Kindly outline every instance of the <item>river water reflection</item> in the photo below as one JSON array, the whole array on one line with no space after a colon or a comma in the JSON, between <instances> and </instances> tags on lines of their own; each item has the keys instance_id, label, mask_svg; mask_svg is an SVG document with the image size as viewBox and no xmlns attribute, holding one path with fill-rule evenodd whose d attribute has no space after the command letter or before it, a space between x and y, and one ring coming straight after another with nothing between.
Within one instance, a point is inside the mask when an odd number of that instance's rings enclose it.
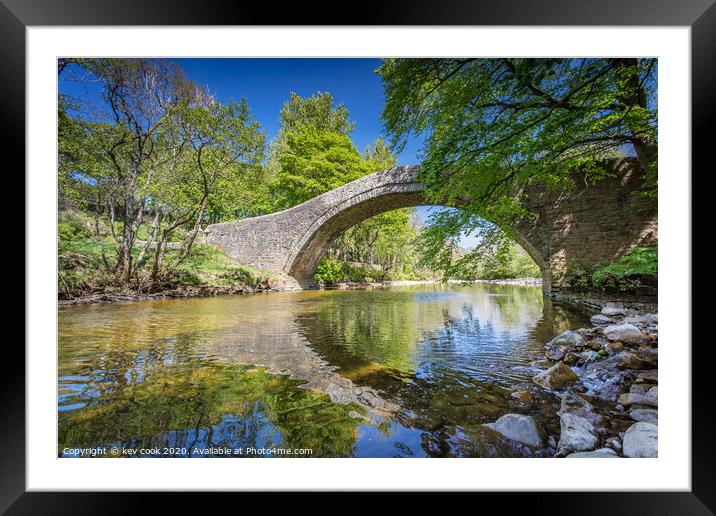
<instances>
[{"instance_id":1,"label":"river water reflection","mask_svg":"<svg viewBox=\"0 0 716 516\"><path fill-rule=\"evenodd\" d=\"M532 361L541 358L542 344L562 331L585 324L587 316L543 300L539 287L484 285L464 286L428 284L411 286L340 291L308 291L60 308L59 316L58 455L66 456L65 448L123 447L132 449L169 448L169 455L204 457L221 447L248 450L243 456L258 456L252 449L310 449L313 457L425 457L540 456L542 452L511 442L481 425L509 412L530 413L549 431L558 433L555 401L532 386ZM512 390L534 390L535 401L525 404L511 397Z\"/></svg>"}]
</instances>

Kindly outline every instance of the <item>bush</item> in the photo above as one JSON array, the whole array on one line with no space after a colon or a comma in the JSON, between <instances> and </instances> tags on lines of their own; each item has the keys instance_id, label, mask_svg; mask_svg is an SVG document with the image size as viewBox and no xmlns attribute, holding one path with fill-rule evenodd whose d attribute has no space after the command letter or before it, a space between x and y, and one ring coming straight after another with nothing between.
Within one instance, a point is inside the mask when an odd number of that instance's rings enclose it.
<instances>
[{"instance_id":1,"label":"bush","mask_svg":"<svg viewBox=\"0 0 716 516\"><path fill-rule=\"evenodd\" d=\"M60 215L58 222L58 236L60 241L73 241L84 240L92 237L92 232L79 215L68 212Z\"/></svg>"},{"instance_id":2,"label":"bush","mask_svg":"<svg viewBox=\"0 0 716 516\"><path fill-rule=\"evenodd\" d=\"M609 277L622 278L656 275L658 274L658 247L635 247L629 253L610 265L597 269L592 276L595 284L600 284Z\"/></svg>"},{"instance_id":3,"label":"bush","mask_svg":"<svg viewBox=\"0 0 716 516\"><path fill-rule=\"evenodd\" d=\"M343 263L331 258L323 258L316 269L315 278L318 283L331 284L339 282L343 279Z\"/></svg>"},{"instance_id":4,"label":"bush","mask_svg":"<svg viewBox=\"0 0 716 516\"><path fill-rule=\"evenodd\" d=\"M577 290L588 291L634 292L643 285L656 286L658 279L658 247L635 247L630 252L613 263L598 267L576 269L569 280L570 287Z\"/></svg>"}]
</instances>

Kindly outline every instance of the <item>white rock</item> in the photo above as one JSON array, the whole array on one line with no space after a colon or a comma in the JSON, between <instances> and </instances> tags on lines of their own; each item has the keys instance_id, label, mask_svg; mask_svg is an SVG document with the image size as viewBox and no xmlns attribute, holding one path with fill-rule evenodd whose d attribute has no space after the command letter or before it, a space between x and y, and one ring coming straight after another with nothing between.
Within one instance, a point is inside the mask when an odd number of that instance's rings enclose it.
<instances>
[{"instance_id":1,"label":"white rock","mask_svg":"<svg viewBox=\"0 0 716 516\"><path fill-rule=\"evenodd\" d=\"M485 425L508 438L531 446L542 446L544 441L542 434L537 425L533 417L517 414L506 414L498 419L495 423L489 423Z\"/></svg>"},{"instance_id":2,"label":"white rock","mask_svg":"<svg viewBox=\"0 0 716 516\"><path fill-rule=\"evenodd\" d=\"M611 318L601 314L598 314L591 317L591 321L593 325L600 326L604 326L609 324L613 321L612 320Z\"/></svg>"},{"instance_id":3,"label":"white rock","mask_svg":"<svg viewBox=\"0 0 716 516\"><path fill-rule=\"evenodd\" d=\"M625 432L623 440L623 452L626 457L653 458L658 456L658 426L649 422L638 422L634 424Z\"/></svg>"},{"instance_id":4,"label":"white rock","mask_svg":"<svg viewBox=\"0 0 716 516\"><path fill-rule=\"evenodd\" d=\"M580 346L584 343L584 338L580 334L573 331L568 330L556 337L546 344L546 347L569 346Z\"/></svg>"},{"instance_id":5,"label":"white rock","mask_svg":"<svg viewBox=\"0 0 716 516\"><path fill-rule=\"evenodd\" d=\"M629 414L632 419L636 421L649 422L656 424L658 420L658 411L654 409L633 409Z\"/></svg>"},{"instance_id":6,"label":"white rock","mask_svg":"<svg viewBox=\"0 0 716 516\"><path fill-rule=\"evenodd\" d=\"M608 303L607 306L603 307L601 311L602 314L608 316L622 315L626 314L626 310L624 307L612 305L613 304Z\"/></svg>"},{"instance_id":7,"label":"white rock","mask_svg":"<svg viewBox=\"0 0 716 516\"><path fill-rule=\"evenodd\" d=\"M560 425L561 429L560 438L558 446L557 455L564 456L574 452L593 450L598 442L594 426L590 421L583 417L570 413L564 413L560 415Z\"/></svg>"},{"instance_id":8,"label":"white rock","mask_svg":"<svg viewBox=\"0 0 716 516\"><path fill-rule=\"evenodd\" d=\"M558 363L533 377L532 380L539 385L548 390L555 390L563 388L566 385L574 382L578 380L578 377L574 371L568 366L559 361Z\"/></svg>"},{"instance_id":9,"label":"white rock","mask_svg":"<svg viewBox=\"0 0 716 516\"><path fill-rule=\"evenodd\" d=\"M603 331L604 336L611 341L620 341L633 344L640 344L648 340L648 337L642 333L639 328L631 324L619 324L607 326Z\"/></svg>"},{"instance_id":10,"label":"white rock","mask_svg":"<svg viewBox=\"0 0 716 516\"><path fill-rule=\"evenodd\" d=\"M619 458L615 451L609 448L602 448L589 452L577 452L569 454L566 458Z\"/></svg>"},{"instance_id":11,"label":"white rock","mask_svg":"<svg viewBox=\"0 0 716 516\"><path fill-rule=\"evenodd\" d=\"M634 384L630 387L630 392L621 395L619 401L623 406L628 406L636 404L647 405L655 407L658 407L658 387L655 386L650 388L648 385Z\"/></svg>"}]
</instances>

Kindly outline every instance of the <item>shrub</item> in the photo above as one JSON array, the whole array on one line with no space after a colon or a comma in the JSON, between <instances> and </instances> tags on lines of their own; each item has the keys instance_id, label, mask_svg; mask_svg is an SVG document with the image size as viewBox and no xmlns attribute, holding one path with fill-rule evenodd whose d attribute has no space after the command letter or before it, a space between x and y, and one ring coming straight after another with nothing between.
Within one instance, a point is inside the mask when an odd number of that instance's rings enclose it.
<instances>
[{"instance_id":1,"label":"shrub","mask_svg":"<svg viewBox=\"0 0 716 516\"><path fill-rule=\"evenodd\" d=\"M87 239L92 237L92 232L79 215L68 212L60 215L58 222L58 236L60 241L74 241Z\"/></svg>"},{"instance_id":2,"label":"shrub","mask_svg":"<svg viewBox=\"0 0 716 516\"><path fill-rule=\"evenodd\" d=\"M656 286L658 271L658 247L635 247L630 252L613 263L601 267L597 266L590 268L578 268L574 270L568 282L570 287L577 290L591 291L633 292L643 285Z\"/></svg>"},{"instance_id":3,"label":"shrub","mask_svg":"<svg viewBox=\"0 0 716 516\"><path fill-rule=\"evenodd\" d=\"M323 258L318 266L315 274L315 278L318 283L331 284L336 283L342 280L344 275L343 270L343 265L340 261L330 258Z\"/></svg>"},{"instance_id":4,"label":"shrub","mask_svg":"<svg viewBox=\"0 0 716 516\"><path fill-rule=\"evenodd\" d=\"M610 265L597 269L592 276L595 284L599 284L609 277L620 279L630 277L656 275L658 274L658 247L635 247L629 253Z\"/></svg>"}]
</instances>

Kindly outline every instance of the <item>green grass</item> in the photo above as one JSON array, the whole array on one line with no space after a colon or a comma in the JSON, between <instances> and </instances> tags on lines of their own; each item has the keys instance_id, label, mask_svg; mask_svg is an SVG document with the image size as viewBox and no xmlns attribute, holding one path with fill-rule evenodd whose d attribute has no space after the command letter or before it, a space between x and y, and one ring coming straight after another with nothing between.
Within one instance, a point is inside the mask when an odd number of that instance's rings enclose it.
<instances>
[{"instance_id":1,"label":"green grass","mask_svg":"<svg viewBox=\"0 0 716 516\"><path fill-rule=\"evenodd\" d=\"M106 227L101 227L99 237L92 226L93 222L89 216L73 212L61 213L58 222L58 289L62 297L80 297L84 295L104 293L108 294L124 292L115 283L112 271L108 270L102 257L102 250L110 267L116 263L117 247ZM162 279L161 289L166 289L178 287L218 286L227 287L234 286L255 288L264 283L271 275L244 265L206 244L194 244L188 257L174 270ZM153 250L149 249L145 255L136 277L141 285L147 286L153 259ZM171 264L178 258L179 250L167 249L165 257L165 264ZM132 253L135 259L139 257L141 246L135 246ZM135 279L131 288L137 288Z\"/></svg>"},{"instance_id":2,"label":"green grass","mask_svg":"<svg viewBox=\"0 0 716 516\"><path fill-rule=\"evenodd\" d=\"M613 263L588 269L576 269L569 281L570 286L581 291L619 292L624 293L637 292L640 287L645 286L656 287L658 280L658 247L635 247L630 252Z\"/></svg>"},{"instance_id":3,"label":"green grass","mask_svg":"<svg viewBox=\"0 0 716 516\"><path fill-rule=\"evenodd\" d=\"M597 269L592 276L595 283L600 283L608 277L623 278L638 276L658 275L658 247L635 247L629 253L610 265Z\"/></svg>"}]
</instances>

